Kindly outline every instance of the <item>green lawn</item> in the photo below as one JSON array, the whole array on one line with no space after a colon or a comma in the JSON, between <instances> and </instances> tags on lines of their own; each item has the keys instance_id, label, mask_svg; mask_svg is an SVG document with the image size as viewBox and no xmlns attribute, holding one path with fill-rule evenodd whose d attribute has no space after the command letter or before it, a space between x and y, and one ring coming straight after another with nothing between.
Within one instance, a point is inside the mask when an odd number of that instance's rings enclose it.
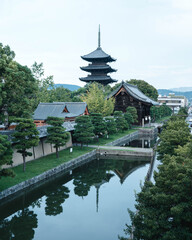
<instances>
[{"instance_id":1,"label":"green lawn","mask_svg":"<svg viewBox=\"0 0 192 240\"><path fill-rule=\"evenodd\" d=\"M70 153L69 149L66 149L59 152L59 159L56 158L56 154L55 153L26 163L26 171L24 174L23 169L23 165L20 165L12 168L16 175L14 178L6 177L2 177L0 180L0 191L4 190L19 183L38 175L63 163L68 161L77 157L93 150L93 148L83 147L81 150L81 147L76 146L74 147L73 148L73 153ZM138 130L137 129L136 127L135 129L133 129L122 132L117 133L113 135L109 135L109 138L104 137L99 139L99 142L95 141L92 142L92 144L99 145L104 145L115 140Z\"/></svg>"},{"instance_id":2,"label":"green lawn","mask_svg":"<svg viewBox=\"0 0 192 240\"><path fill-rule=\"evenodd\" d=\"M118 139L134 132L138 130L139 129L134 128L136 129L132 129L122 132L117 132L117 133L113 135L109 135L108 138L105 136L103 138L99 138L99 141L95 140L90 144L103 145L104 145L108 143L112 142Z\"/></svg>"},{"instance_id":3,"label":"green lawn","mask_svg":"<svg viewBox=\"0 0 192 240\"><path fill-rule=\"evenodd\" d=\"M61 164L79 156L84 154L93 150L93 148L89 148L85 147L82 148L75 146L72 153L70 153L69 148L61 151L59 153L59 158L57 159L55 153L38 159L33 161L27 162L26 165L26 172L23 172L23 165L20 165L16 167L12 168L16 175L14 178L8 177L2 177L0 180L0 191L1 191L17 184L31 178L40 174Z\"/></svg>"}]
</instances>

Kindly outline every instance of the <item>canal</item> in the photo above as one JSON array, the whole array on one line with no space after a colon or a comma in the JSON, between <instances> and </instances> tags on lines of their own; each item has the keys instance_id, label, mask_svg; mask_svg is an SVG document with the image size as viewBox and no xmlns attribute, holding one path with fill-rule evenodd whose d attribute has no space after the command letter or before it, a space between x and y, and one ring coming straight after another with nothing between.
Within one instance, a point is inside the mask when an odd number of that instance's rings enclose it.
<instances>
[{"instance_id":1,"label":"canal","mask_svg":"<svg viewBox=\"0 0 192 240\"><path fill-rule=\"evenodd\" d=\"M123 231L126 223L130 223L130 221L127 209L134 210L135 198L135 192L140 192L140 184L144 182L145 177L149 168L150 160L128 158L127 160L122 160L106 159L95 160L60 176L32 190L28 191L12 201L8 201L0 206L0 239L4 240L11 239L21 239L25 240L34 239L40 240L44 239L48 240L58 239L77 240L94 240L103 239L118 240L118 235L125 236Z\"/></svg>"}]
</instances>

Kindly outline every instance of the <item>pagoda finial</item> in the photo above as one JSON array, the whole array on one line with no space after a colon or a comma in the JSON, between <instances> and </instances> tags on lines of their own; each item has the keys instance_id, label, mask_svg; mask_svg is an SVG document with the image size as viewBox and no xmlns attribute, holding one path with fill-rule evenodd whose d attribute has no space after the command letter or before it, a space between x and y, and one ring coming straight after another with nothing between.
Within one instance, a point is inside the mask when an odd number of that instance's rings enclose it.
<instances>
[{"instance_id":1,"label":"pagoda finial","mask_svg":"<svg viewBox=\"0 0 192 240\"><path fill-rule=\"evenodd\" d=\"M100 25L99 23L99 27L98 38L98 48L100 48Z\"/></svg>"}]
</instances>

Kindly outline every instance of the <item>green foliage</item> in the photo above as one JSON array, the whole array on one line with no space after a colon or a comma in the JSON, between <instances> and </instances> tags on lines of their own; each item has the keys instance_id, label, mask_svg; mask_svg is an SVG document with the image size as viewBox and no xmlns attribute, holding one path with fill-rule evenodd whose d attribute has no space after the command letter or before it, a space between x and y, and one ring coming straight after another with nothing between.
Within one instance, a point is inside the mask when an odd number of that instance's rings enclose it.
<instances>
[{"instance_id":1,"label":"green foliage","mask_svg":"<svg viewBox=\"0 0 192 240\"><path fill-rule=\"evenodd\" d=\"M112 117L106 117L105 120L106 129L108 134L112 134L111 135L116 133L117 129L116 128L116 123L114 118Z\"/></svg>"},{"instance_id":2,"label":"green foliage","mask_svg":"<svg viewBox=\"0 0 192 240\"><path fill-rule=\"evenodd\" d=\"M58 151L59 147L64 146L69 139L69 133L64 131L67 130L62 126L64 122L65 121L61 118L55 117L48 117L46 121L47 125L48 124L53 126L48 127L47 130L48 134L46 142L53 144L54 144L54 148L56 149L56 154L57 158L59 157L59 153Z\"/></svg>"},{"instance_id":3,"label":"green foliage","mask_svg":"<svg viewBox=\"0 0 192 240\"><path fill-rule=\"evenodd\" d=\"M131 215L132 225L134 225L134 229L130 225L128 229L129 234L133 229L134 239L154 239L158 240L177 239L192 239L192 230L191 226L192 222L192 198L191 189L192 185L191 181L192 177L192 159L186 159L180 156L173 156L167 155L165 159L165 163L159 166L159 172L155 174L155 185L148 181L137 196L137 202L136 207L137 213Z\"/></svg>"},{"instance_id":4,"label":"green foliage","mask_svg":"<svg viewBox=\"0 0 192 240\"><path fill-rule=\"evenodd\" d=\"M94 129L93 131L95 135L101 136L105 134L105 130L106 128L105 123L104 121L101 113L93 113L90 115L91 119Z\"/></svg>"},{"instance_id":5,"label":"green foliage","mask_svg":"<svg viewBox=\"0 0 192 240\"><path fill-rule=\"evenodd\" d=\"M59 87L55 88L49 90L50 99L48 99L52 102L72 102L71 92L72 93L69 89L67 89L62 87Z\"/></svg>"},{"instance_id":6,"label":"green foliage","mask_svg":"<svg viewBox=\"0 0 192 240\"><path fill-rule=\"evenodd\" d=\"M131 114L133 119L133 122L131 123L137 123L138 122L138 118L137 109L134 107L129 107L131 106L127 107L126 112ZM128 119L128 117L130 115L126 115ZM132 119L129 119L130 122Z\"/></svg>"},{"instance_id":7,"label":"green foliage","mask_svg":"<svg viewBox=\"0 0 192 240\"><path fill-rule=\"evenodd\" d=\"M100 113L104 116L108 116L111 115L114 109L114 99L111 98L107 100L104 93L105 92L104 87L102 87L96 83L91 83L87 92L82 98L83 101L87 103L88 107L90 113Z\"/></svg>"},{"instance_id":8,"label":"green foliage","mask_svg":"<svg viewBox=\"0 0 192 240\"><path fill-rule=\"evenodd\" d=\"M128 81L126 81L126 82L133 85L136 85L140 91L144 93L145 95L154 100L157 101L158 96L158 92L156 88L155 88L151 85L146 82L147 81L141 80L132 79Z\"/></svg>"},{"instance_id":9,"label":"green foliage","mask_svg":"<svg viewBox=\"0 0 192 240\"><path fill-rule=\"evenodd\" d=\"M150 109L150 113L152 121L154 122L164 117L171 116L172 112L171 108L169 108L169 107L165 105L160 105L162 106L152 106Z\"/></svg>"},{"instance_id":10,"label":"green foliage","mask_svg":"<svg viewBox=\"0 0 192 240\"><path fill-rule=\"evenodd\" d=\"M180 115L186 118L188 115L187 107L181 107L179 110L178 115Z\"/></svg>"},{"instance_id":11,"label":"green foliage","mask_svg":"<svg viewBox=\"0 0 192 240\"><path fill-rule=\"evenodd\" d=\"M13 121L17 124L15 130L15 131L12 136L13 136L13 139L12 140L16 149L18 149L17 152L21 154L22 154L23 160L23 171L25 171L26 165L25 161L27 156L32 156L32 153L28 151L26 151L32 147L37 146L39 142L39 138L37 129L32 119L17 118Z\"/></svg>"},{"instance_id":12,"label":"green foliage","mask_svg":"<svg viewBox=\"0 0 192 240\"><path fill-rule=\"evenodd\" d=\"M74 133L74 135L73 135L77 141L81 143L81 148L83 144L83 143L87 143L91 141L94 135L93 130L94 132L94 128L90 118L88 115L84 115L76 118L75 122L76 122Z\"/></svg>"},{"instance_id":13,"label":"green foliage","mask_svg":"<svg viewBox=\"0 0 192 240\"><path fill-rule=\"evenodd\" d=\"M132 223L132 225L127 226L126 233L131 235L133 233L135 239L139 240L141 239L146 240L153 239L162 240L192 239L192 194L191 190L192 186L192 142L188 127L183 118L175 117L168 122L160 135L160 144L158 147L159 156L163 161L158 167L158 172L154 172L154 177L155 183L145 182L141 192L136 197L137 204L135 205L136 209L136 213L129 211Z\"/></svg>"},{"instance_id":14,"label":"green foliage","mask_svg":"<svg viewBox=\"0 0 192 240\"><path fill-rule=\"evenodd\" d=\"M127 122L122 112L123 111L115 111L114 114L114 116L116 124L117 130L122 131L128 129L128 127L129 127Z\"/></svg>"},{"instance_id":15,"label":"green foliage","mask_svg":"<svg viewBox=\"0 0 192 240\"><path fill-rule=\"evenodd\" d=\"M38 86L38 90L37 90L35 98L33 100L33 105L34 109L37 107L40 102L51 102L52 92L49 90L52 89L54 84L53 80L53 76L51 76L45 77L44 74L43 63L38 64L36 61L32 66L32 72Z\"/></svg>"},{"instance_id":16,"label":"green foliage","mask_svg":"<svg viewBox=\"0 0 192 240\"><path fill-rule=\"evenodd\" d=\"M132 114L130 112L126 112L124 115L125 118L128 124L129 128L131 128L131 126L134 122L134 120Z\"/></svg>"},{"instance_id":17,"label":"green foliage","mask_svg":"<svg viewBox=\"0 0 192 240\"><path fill-rule=\"evenodd\" d=\"M2 169L2 166L5 165L11 165L12 163L12 158L13 152L12 148L11 143L12 142L8 141L8 137L0 134L0 179L2 175L3 176L12 176L13 178L14 174L13 171L6 169Z\"/></svg>"},{"instance_id":18,"label":"green foliage","mask_svg":"<svg viewBox=\"0 0 192 240\"><path fill-rule=\"evenodd\" d=\"M22 65L14 61L13 60L15 56L14 52L10 50L9 46L2 47L4 46L0 43L0 91L1 95L0 100L0 122L5 121L6 124L10 125L9 118L10 116L19 117L31 117L33 110L32 103L32 99L33 99L37 90L37 86L36 81L32 74L31 70L26 66L22 66ZM4 116L6 112L7 117Z\"/></svg>"},{"instance_id":19,"label":"green foliage","mask_svg":"<svg viewBox=\"0 0 192 240\"><path fill-rule=\"evenodd\" d=\"M189 128L186 122L182 119L178 119L174 121L168 121L166 125L166 128L163 129L160 135L160 143L157 148L158 154L158 159L163 160L165 154L173 155L175 154L175 150L180 144L180 146L184 146L190 139L191 137Z\"/></svg>"}]
</instances>

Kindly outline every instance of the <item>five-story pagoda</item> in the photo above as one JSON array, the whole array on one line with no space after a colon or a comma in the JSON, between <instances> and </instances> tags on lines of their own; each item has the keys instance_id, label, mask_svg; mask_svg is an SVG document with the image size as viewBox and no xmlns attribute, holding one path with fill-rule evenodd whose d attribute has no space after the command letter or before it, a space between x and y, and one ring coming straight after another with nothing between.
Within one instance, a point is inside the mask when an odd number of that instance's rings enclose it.
<instances>
[{"instance_id":1,"label":"five-story pagoda","mask_svg":"<svg viewBox=\"0 0 192 240\"><path fill-rule=\"evenodd\" d=\"M109 55L103 51L100 45L100 27L99 25L98 40L98 48L94 51L86 55L80 57L83 59L92 63L87 66L83 67L80 67L82 70L87 72L92 73L86 77L82 78L80 78L81 81L88 82L96 82L100 83L104 85L115 82L117 82L118 81L111 78L111 77L106 74L113 72L116 72L117 70L110 67L110 66L106 63L115 61L117 60L113 58Z\"/></svg>"}]
</instances>

